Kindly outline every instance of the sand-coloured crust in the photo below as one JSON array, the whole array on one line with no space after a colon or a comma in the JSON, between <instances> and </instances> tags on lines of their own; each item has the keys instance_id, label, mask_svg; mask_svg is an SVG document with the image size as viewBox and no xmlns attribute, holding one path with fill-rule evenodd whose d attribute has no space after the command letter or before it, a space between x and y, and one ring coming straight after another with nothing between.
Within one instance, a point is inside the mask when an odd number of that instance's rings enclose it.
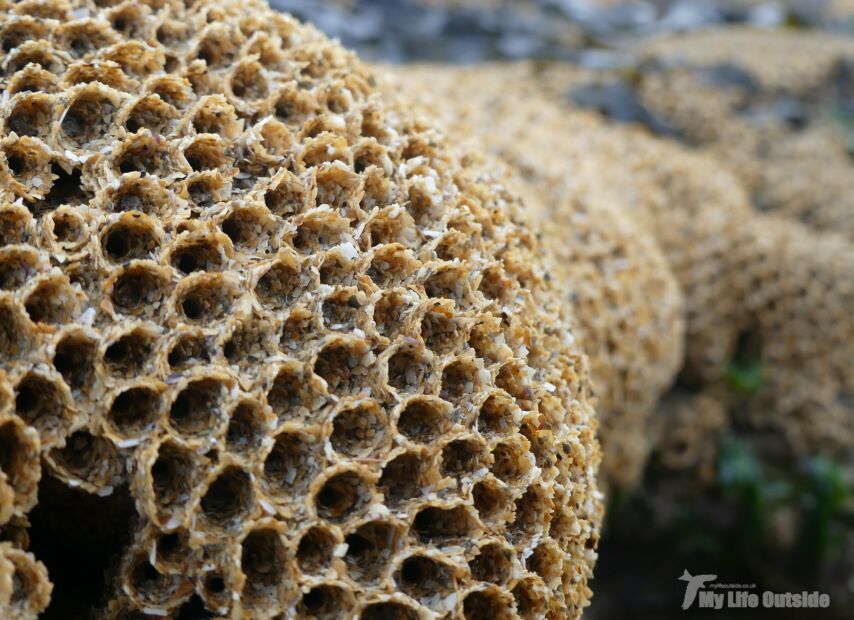
<instances>
[{"instance_id":1,"label":"sand-coloured crust","mask_svg":"<svg viewBox=\"0 0 854 620\"><path fill-rule=\"evenodd\" d=\"M599 459L585 360L571 336L516 200L497 176L464 166L439 132L375 89L375 76L336 43L257 2L203 1L191 5L168 1L139 3L29 2L2 5L2 104L0 108L0 341L4 392L0 430L17 457L2 466L1 494L15 496L3 537L18 542L5 556L24 567L27 523L37 481L108 499L130 494L130 544L109 550L107 600L88 601L110 618L208 613L234 618L325 617L578 617L586 604L602 506L594 479ZM34 585L25 608L0 597L0 609L27 619L45 605L50 586L44 569L28 569ZM41 514L35 529L54 526Z\"/></svg>"},{"instance_id":2,"label":"sand-coloured crust","mask_svg":"<svg viewBox=\"0 0 854 620\"><path fill-rule=\"evenodd\" d=\"M589 354L600 405L605 477L620 484L638 481L649 451L667 426L655 422L655 404L679 372L685 385L701 390L725 381L733 362L758 365L761 379L755 393L748 394L751 424L784 432L792 448L805 453L841 454L851 446L851 338L854 322L849 311L853 270L850 242L841 235L813 231L801 223L756 213L740 179L715 159L653 136L638 127L610 126L589 113L571 108L564 93L591 76L570 66L521 64L471 68L425 67L398 71L397 77L443 120L450 133L468 138L462 145L477 151L483 144L507 166L506 176L518 186L554 263L550 272L572 308L576 334ZM611 297L620 304L596 304ZM650 408L629 406L649 402Z\"/></svg>"},{"instance_id":3,"label":"sand-coloured crust","mask_svg":"<svg viewBox=\"0 0 854 620\"><path fill-rule=\"evenodd\" d=\"M0 546L0 611L3 611L3 617L12 620L23 620L35 617L48 606L52 588L44 565L36 560L31 553L27 553L4 541Z\"/></svg>"},{"instance_id":4,"label":"sand-coloured crust","mask_svg":"<svg viewBox=\"0 0 854 620\"><path fill-rule=\"evenodd\" d=\"M665 206L666 193L645 191L627 164L615 163L616 172L603 170L609 157L623 158L623 154L610 153L609 142L599 145L602 126L589 115L567 112L541 98L529 99L529 92L539 92L541 87L526 65L506 65L471 69L445 69L426 67L397 72L396 77L445 123L449 133L464 137L457 145L470 150L467 158L495 167L493 159L481 161L476 154L484 145L499 160L503 173L525 197L530 224L539 231L552 279L571 312L575 336L591 359L591 371L597 395L604 455L603 466L604 481L617 486L637 485L654 442L650 420L658 400L671 383L682 364L686 326L686 308L676 273L646 223ZM685 268L692 268L706 256L698 256ZM676 226L690 226L689 216Z\"/></svg>"},{"instance_id":5,"label":"sand-coloured crust","mask_svg":"<svg viewBox=\"0 0 854 620\"><path fill-rule=\"evenodd\" d=\"M815 230L840 233L854 240L854 226L850 215L854 206L849 188L854 171L846 136L851 132L845 100L850 99L851 69L854 58L854 41L841 34L784 29L775 31L735 27L664 37L640 45L643 70L637 74L638 99L677 131L683 140L716 156L737 175L751 195L756 208L800 221Z\"/></svg>"}]
</instances>

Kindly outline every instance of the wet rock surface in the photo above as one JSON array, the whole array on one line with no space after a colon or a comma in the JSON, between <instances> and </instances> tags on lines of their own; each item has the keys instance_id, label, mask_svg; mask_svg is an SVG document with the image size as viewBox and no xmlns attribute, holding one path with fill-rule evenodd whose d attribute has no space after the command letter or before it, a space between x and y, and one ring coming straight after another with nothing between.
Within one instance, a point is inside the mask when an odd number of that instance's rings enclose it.
<instances>
[{"instance_id":1,"label":"wet rock surface","mask_svg":"<svg viewBox=\"0 0 854 620\"><path fill-rule=\"evenodd\" d=\"M592 65L619 62L620 50L628 39L737 24L761 27L825 28L850 32L854 5L844 0L796 0L778 1L742 0L375 0L270 0L273 7L314 23L329 35L340 38L345 45L357 49L366 58L394 62L424 61L467 62L529 58L548 59L571 59Z\"/></svg>"}]
</instances>

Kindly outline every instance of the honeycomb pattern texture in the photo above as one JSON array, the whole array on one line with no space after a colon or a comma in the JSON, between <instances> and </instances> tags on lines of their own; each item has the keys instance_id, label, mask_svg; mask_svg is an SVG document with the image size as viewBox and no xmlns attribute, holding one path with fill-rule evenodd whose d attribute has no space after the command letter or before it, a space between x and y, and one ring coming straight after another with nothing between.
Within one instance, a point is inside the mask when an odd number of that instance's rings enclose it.
<instances>
[{"instance_id":1,"label":"honeycomb pattern texture","mask_svg":"<svg viewBox=\"0 0 854 620\"><path fill-rule=\"evenodd\" d=\"M539 229L550 272L572 314L574 334L590 358L603 451L603 483L629 488L638 483L653 444L652 419L659 398L670 386L683 361L685 333L685 304L679 282L657 241L633 215L637 203L600 182L604 172L586 163L587 155L602 166L593 137L600 124L546 103L519 104L536 86L525 65L499 66L472 69L408 68L395 74L409 92L418 92L434 114L447 124L450 133L468 138L456 142L474 154L486 146L507 168L505 175L523 196L532 224ZM617 188L634 187L622 179ZM501 132L488 129L501 123ZM502 85L506 76L514 86ZM450 97L460 89L464 97Z\"/></svg>"},{"instance_id":2,"label":"honeycomb pattern texture","mask_svg":"<svg viewBox=\"0 0 854 620\"><path fill-rule=\"evenodd\" d=\"M754 350L753 355L761 361L761 384L751 399L751 416L754 426L775 429L800 454L831 454L846 463L854 446L854 365L854 316L850 310L854 305L854 245L845 237L828 234L815 234L796 222L769 217L756 217L749 222L744 231L747 240L742 246L739 290L745 291L743 299L746 315L742 336Z\"/></svg>"},{"instance_id":3,"label":"honeycomb pattern texture","mask_svg":"<svg viewBox=\"0 0 854 620\"><path fill-rule=\"evenodd\" d=\"M540 261L538 242L522 222L520 202L490 173L461 163L444 136L375 87L376 77L340 46L260 2L101 2L29 0L0 4L3 79L0 109L0 521L0 616L32 619L49 604L49 572L27 549L27 515L37 503L38 484L53 481L97 498L128 492L135 506L130 544L114 550L99 617L346 618L577 618L588 599L602 504L594 482L599 459L586 365Z\"/></svg>"},{"instance_id":4,"label":"honeycomb pattern texture","mask_svg":"<svg viewBox=\"0 0 854 620\"><path fill-rule=\"evenodd\" d=\"M654 440L652 420L659 399L672 383L683 359L685 326L683 297L676 280L657 244L618 203L599 198L593 189L582 183L573 197L558 203L526 202L531 205L544 205L537 215L546 227L543 244L549 250L550 272L565 294L566 301L573 311L575 330L580 346L590 355L591 378L596 391L603 456L603 486L632 487L638 483Z\"/></svg>"},{"instance_id":5,"label":"honeycomb pattern texture","mask_svg":"<svg viewBox=\"0 0 854 620\"><path fill-rule=\"evenodd\" d=\"M687 427L711 410L724 420L709 432L698 422L691 444L727 429L739 433L748 425L781 434L796 453L850 456L854 438L854 377L850 371L854 357L853 247L845 236L810 229L801 222L755 211L740 179L714 158L649 135L639 128L609 126L595 115L567 107L566 89L591 78L573 67L523 64L472 68L424 67L396 73L408 92L420 88L432 111L457 135L466 133L473 148L482 143L512 169L533 219L542 221L543 244L555 264L550 271L572 306L576 334L590 356L599 404L604 478L619 485L638 481L652 447L665 452L689 450L688 441L675 441L673 419ZM739 394L738 405L752 414L729 418L731 399L720 394L732 361L756 362L762 375L755 393ZM669 416L670 404L656 405L679 371L683 384L703 394L703 398L678 398L680 411L698 407L698 415ZM649 409L628 406L619 414L621 403L653 403ZM617 304L594 305L591 300L616 298Z\"/></svg>"}]
</instances>

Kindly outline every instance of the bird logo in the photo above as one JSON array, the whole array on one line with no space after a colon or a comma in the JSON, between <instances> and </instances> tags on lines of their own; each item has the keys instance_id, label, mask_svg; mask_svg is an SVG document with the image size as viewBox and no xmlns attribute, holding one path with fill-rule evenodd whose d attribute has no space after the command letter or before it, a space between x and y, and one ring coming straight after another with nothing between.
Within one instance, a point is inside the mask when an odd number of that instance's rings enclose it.
<instances>
[{"instance_id":1,"label":"bird logo","mask_svg":"<svg viewBox=\"0 0 854 620\"><path fill-rule=\"evenodd\" d=\"M697 595L698 590L706 584L704 583L717 579L717 575L700 575L692 576L686 569L678 579L687 582L685 594L682 605L682 610L687 610L693 603Z\"/></svg>"}]
</instances>

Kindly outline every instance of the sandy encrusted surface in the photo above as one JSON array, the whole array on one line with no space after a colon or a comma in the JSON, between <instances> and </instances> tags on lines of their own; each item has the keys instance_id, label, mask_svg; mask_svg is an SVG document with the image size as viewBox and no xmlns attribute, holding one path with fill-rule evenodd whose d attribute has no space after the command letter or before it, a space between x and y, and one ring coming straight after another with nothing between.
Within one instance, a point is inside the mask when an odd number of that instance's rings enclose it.
<instances>
[{"instance_id":1,"label":"sandy encrusted surface","mask_svg":"<svg viewBox=\"0 0 854 620\"><path fill-rule=\"evenodd\" d=\"M587 72L565 66L517 64L462 69L430 67L400 71L397 76L415 93L421 84L422 101L440 115L453 133L468 133L470 146L483 143L510 168L545 241L558 261L553 273L574 307L578 336L610 334L606 339L594 337L588 343L603 419L604 470L609 477L637 480L656 433L640 433L678 369L690 385L714 385L724 378L733 359L754 355L762 365L763 382L752 406L756 425L775 427L802 451L844 452L850 444L850 380L847 371L854 324L844 309L851 304L852 245L841 235L815 233L802 224L759 214L739 178L712 155L701 155L632 127L608 125L592 114L571 108L565 93L591 77ZM626 278L602 266L608 264L590 241L621 230L637 232L617 245ZM590 311L590 290L601 299L621 289L624 296L616 312ZM652 297L642 292L655 281L665 293ZM651 403L648 408L626 406L626 402ZM675 277L675 290L664 285ZM560 260L574 253L578 261ZM684 317L684 339L678 323ZM590 265L586 273L577 266Z\"/></svg>"},{"instance_id":2,"label":"sandy encrusted surface","mask_svg":"<svg viewBox=\"0 0 854 620\"><path fill-rule=\"evenodd\" d=\"M446 137L377 91L373 74L334 42L259 3L125 4L101 9L75 2L2 4L3 103L0 111L0 354L2 361L0 424L2 497L13 497L0 558L0 604L6 617L31 618L46 606L50 574L68 575L61 567L25 553L30 521L34 542L53 532L82 537L102 519L128 528L130 543L110 549L103 600L53 602L73 614L78 604L98 606L106 618L208 612L229 618L291 615L427 618L439 614L467 617L577 617L586 603L602 507L594 479L599 458L585 359L571 335L520 208L500 176L459 160ZM88 514L86 532L60 529L97 497L119 499L131 513ZM68 595L68 584L56 583L55 596Z\"/></svg>"}]
</instances>

